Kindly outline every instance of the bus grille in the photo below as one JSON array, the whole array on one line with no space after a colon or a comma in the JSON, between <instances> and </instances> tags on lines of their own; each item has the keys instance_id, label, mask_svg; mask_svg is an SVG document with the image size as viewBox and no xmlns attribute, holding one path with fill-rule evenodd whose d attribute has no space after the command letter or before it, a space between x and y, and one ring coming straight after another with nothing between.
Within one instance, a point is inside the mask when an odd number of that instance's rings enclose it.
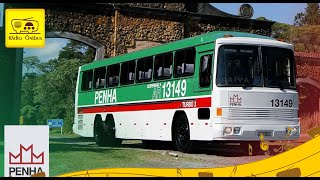
<instances>
[{"instance_id":1,"label":"bus grille","mask_svg":"<svg viewBox=\"0 0 320 180\"><path fill-rule=\"evenodd\" d=\"M294 118L294 113L292 109L280 109L273 108L275 109L267 108L229 108L229 117L232 118L259 118L268 119L279 118L283 119L290 118Z\"/></svg>"}]
</instances>

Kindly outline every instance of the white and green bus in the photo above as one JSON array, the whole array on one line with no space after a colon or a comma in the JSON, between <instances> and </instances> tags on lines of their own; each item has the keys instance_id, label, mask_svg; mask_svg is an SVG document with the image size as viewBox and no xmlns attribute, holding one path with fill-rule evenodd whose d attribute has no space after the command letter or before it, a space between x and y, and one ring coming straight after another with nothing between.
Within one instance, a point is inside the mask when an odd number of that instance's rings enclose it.
<instances>
[{"instance_id":1,"label":"white and green bus","mask_svg":"<svg viewBox=\"0 0 320 180\"><path fill-rule=\"evenodd\" d=\"M78 81L76 89L75 106L75 117L73 127L74 132L84 137L94 137L98 145L119 145L123 139L141 140L145 145L150 146L164 142L172 142L179 151L190 152L196 141L228 141L246 142L259 141L259 135L263 134L265 140L293 140L300 137L300 122L298 116L298 96L296 88L295 76L296 72L292 45L269 37L246 33L226 31L216 31L147 49L93 62L79 67Z\"/></svg>"}]
</instances>

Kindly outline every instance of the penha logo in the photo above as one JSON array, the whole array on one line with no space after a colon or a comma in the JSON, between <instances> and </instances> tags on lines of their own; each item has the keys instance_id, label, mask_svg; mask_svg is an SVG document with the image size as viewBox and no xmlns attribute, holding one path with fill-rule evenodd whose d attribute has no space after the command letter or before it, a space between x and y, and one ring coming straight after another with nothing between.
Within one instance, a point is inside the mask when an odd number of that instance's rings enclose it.
<instances>
[{"instance_id":1,"label":"penha logo","mask_svg":"<svg viewBox=\"0 0 320 180\"><path fill-rule=\"evenodd\" d=\"M6 47L11 48L22 48L27 47L31 48L44 47L45 45L45 13L44 9L6 9L6 22L5 26L6 32Z\"/></svg>"},{"instance_id":2,"label":"penha logo","mask_svg":"<svg viewBox=\"0 0 320 180\"><path fill-rule=\"evenodd\" d=\"M237 95L233 95L233 96L229 98L229 102L230 106L241 106L241 99L238 94Z\"/></svg>"},{"instance_id":3,"label":"penha logo","mask_svg":"<svg viewBox=\"0 0 320 180\"><path fill-rule=\"evenodd\" d=\"M6 125L5 128L5 177L32 177L36 175L49 176L49 126L29 126L22 125L18 126L10 125ZM15 133L17 132L24 134L20 136Z\"/></svg>"},{"instance_id":4,"label":"penha logo","mask_svg":"<svg viewBox=\"0 0 320 180\"><path fill-rule=\"evenodd\" d=\"M43 152L38 155L34 154L33 149L33 144L26 148L22 145L20 143L20 153L15 156L13 153L9 152L9 164L44 164L44 152ZM23 157L23 153L26 157L24 159Z\"/></svg>"}]
</instances>

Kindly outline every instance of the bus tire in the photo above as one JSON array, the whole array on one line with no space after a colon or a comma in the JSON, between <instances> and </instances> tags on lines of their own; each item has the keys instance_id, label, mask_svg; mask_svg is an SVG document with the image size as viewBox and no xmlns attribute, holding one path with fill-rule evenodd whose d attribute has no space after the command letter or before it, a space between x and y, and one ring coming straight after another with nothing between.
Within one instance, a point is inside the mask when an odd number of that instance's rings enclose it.
<instances>
[{"instance_id":1,"label":"bus tire","mask_svg":"<svg viewBox=\"0 0 320 180\"><path fill-rule=\"evenodd\" d=\"M115 125L113 119L108 119L104 122L102 121L101 116L97 116L94 127L94 134L95 140L97 145L103 147L109 146L111 147L120 146L123 140L115 138Z\"/></svg>"},{"instance_id":2,"label":"bus tire","mask_svg":"<svg viewBox=\"0 0 320 180\"><path fill-rule=\"evenodd\" d=\"M97 116L95 120L94 127L94 135L95 141L97 145L103 147L107 145L106 141L107 139L106 135L104 131L104 123L102 121L101 116Z\"/></svg>"},{"instance_id":3,"label":"bus tire","mask_svg":"<svg viewBox=\"0 0 320 180\"><path fill-rule=\"evenodd\" d=\"M186 153L188 153L192 151L192 147L193 143L190 139L190 130L188 120L185 114L180 114L174 119L173 130L173 140L176 147L178 151Z\"/></svg>"},{"instance_id":4,"label":"bus tire","mask_svg":"<svg viewBox=\"0 0 320 180\"><path fill-rule=\"evenodd\" d=\"M122 143L122 139L120 139L116 138L115 133L115 124L113 119L106 119L105 124L105 129L107 144L109 146L116 147L121 145Z\"/></svg>"}]
</instances>

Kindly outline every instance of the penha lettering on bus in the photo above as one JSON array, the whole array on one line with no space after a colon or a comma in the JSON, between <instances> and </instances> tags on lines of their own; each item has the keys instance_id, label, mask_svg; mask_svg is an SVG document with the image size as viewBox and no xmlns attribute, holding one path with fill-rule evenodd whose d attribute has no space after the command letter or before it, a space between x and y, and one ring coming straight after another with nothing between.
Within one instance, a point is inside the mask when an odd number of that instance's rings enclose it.
<instances>
[{"instance_id":1,"label":"penha lettering on bus","mask_svg":"<svg viewBox=\"0 0 320 180\"><path fill-rule=\"evenodd\" d=\"M107 89L109 90L105 90L97 91L95 93L95 104L99 104L112 103L117 102L116 89Z\"/></svg>"}]
</instances>

